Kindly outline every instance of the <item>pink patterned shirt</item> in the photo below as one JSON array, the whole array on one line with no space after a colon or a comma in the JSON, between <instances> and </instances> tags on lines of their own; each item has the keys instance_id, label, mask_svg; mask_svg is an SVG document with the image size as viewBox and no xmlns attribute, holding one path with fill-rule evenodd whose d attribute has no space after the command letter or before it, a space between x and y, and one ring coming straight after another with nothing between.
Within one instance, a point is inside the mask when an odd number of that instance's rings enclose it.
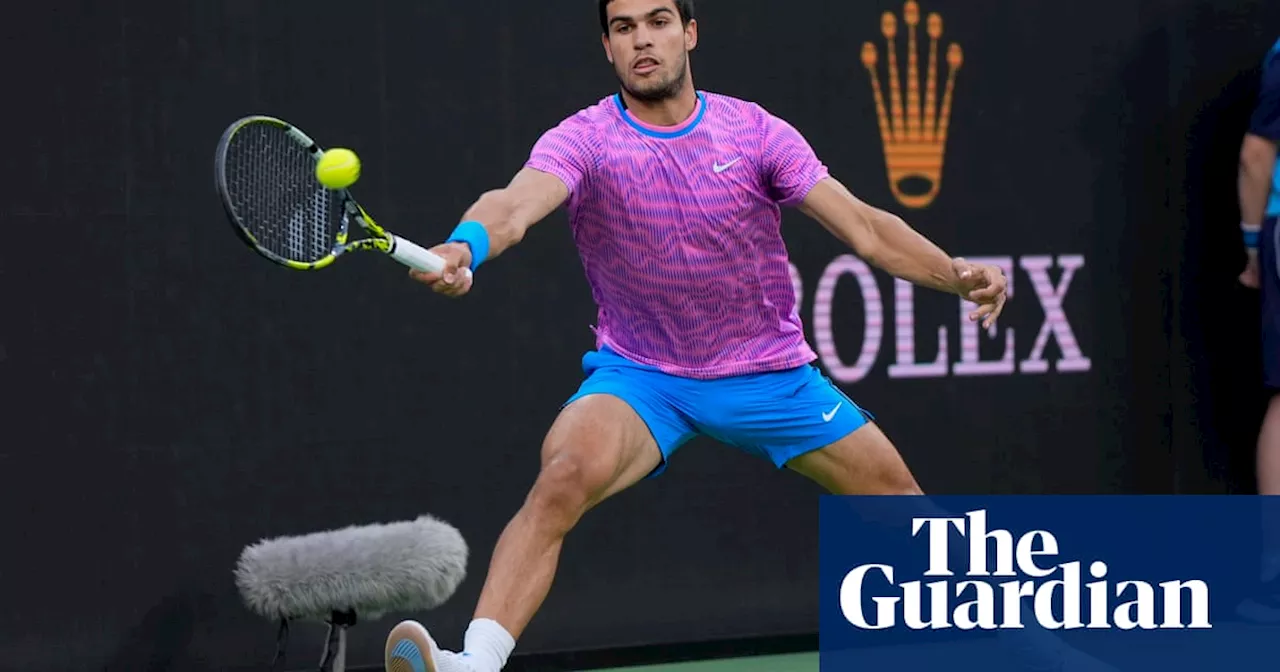
<instances>
[{"instance_id":1,"label":"pink patterned shirt","mask_svg":"<svg viewBox=\"0 0 1280 672\"><path fill-rule=\"evenodd\" d=\"M643 123L627 112L616 93L578 112L543 134L532 150L527 166L559 177L569 189L569 222L598 310L597 347L607 347L627 359L685 377L712 378L793 368L817 358L805 339L781 231L781 207L797 205L828 172L798 130L754 103L701 91L695 113L679 127L657 127Z\"/></svg>"}]
</instances>

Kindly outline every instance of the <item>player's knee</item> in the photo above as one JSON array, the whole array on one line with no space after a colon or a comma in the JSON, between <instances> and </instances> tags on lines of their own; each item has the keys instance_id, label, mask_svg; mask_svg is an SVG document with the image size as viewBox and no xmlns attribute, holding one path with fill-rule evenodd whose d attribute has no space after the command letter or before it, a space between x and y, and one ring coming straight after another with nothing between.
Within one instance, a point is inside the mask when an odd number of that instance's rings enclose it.
<instances>
[{"instance_id":1,"label":"player's knee","mask_svg":"<svg viewBox=\"0 0 1280 672\"><path fill-rule=\"evenodd\" d=\"M561 452L551 456L545 461L527 501L534 514L550 525L563 528L567 531L607 487L612 470L602 467L598 461L574 452Z\"/></svg>"}]
</instances>

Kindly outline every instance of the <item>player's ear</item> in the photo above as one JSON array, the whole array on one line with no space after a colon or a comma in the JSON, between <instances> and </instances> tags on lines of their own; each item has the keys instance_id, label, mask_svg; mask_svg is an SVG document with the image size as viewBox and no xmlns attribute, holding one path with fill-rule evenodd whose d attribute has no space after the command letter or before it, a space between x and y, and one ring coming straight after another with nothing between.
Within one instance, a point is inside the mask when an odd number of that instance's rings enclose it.
<instances>
[{"instance_id":1,"label":"player's ear","mask_svg":"<svg viewBox=\"0 0 1280 672\"><path fill-rule=\"evenodd\" d=\"M686 50L691 51L695 49L698 41L698 27L695 19L691 19L685 27L685 34Z\"/></svg>"},{"instance_id":2,"label":"player's ear","mask_svg":"<svg viewBox=\"0 0 1280 672\"><path fill-rule=\"evenodd\" d=\"M614 64L614 59L608 37L608 33L602 33L601 38L606 57L610 64Z\"/></svg>"}]
</instances>

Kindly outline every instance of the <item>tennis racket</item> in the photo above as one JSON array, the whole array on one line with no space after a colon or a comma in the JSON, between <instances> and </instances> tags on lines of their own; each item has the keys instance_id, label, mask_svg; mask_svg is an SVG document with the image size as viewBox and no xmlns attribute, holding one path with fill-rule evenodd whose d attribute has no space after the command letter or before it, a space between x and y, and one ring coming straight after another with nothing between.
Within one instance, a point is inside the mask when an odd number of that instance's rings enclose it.
<instances>
[{"instance_id":1,"label":"tennis racket","mask_svg":"<svg viewBox=\"0 0 1280 672\"><path fill-rule=\"evenodd\" d=\"M442 257L379 226L347 189L328 189L315 177L315 167L324 152L309 136L295 126L274 117L255 115L237 120L225 130L218 143L215 161L215 181L226 213L240 239L263 257L283 266L299 270L316 270L328 267L345 254L356 251L380 251L406 266L423 272L440 273L445 266ZM354 219L366 236L353 239L351 223Z\"/></svg>"}]
</instances>

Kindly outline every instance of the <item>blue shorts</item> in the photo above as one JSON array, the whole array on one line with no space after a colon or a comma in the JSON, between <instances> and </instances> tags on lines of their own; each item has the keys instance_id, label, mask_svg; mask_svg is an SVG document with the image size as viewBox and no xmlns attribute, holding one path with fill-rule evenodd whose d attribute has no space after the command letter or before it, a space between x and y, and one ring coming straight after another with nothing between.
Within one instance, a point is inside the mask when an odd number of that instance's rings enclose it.
<instances>
[{"instance_id":1,"label":"blue shorts","mask_svg":"<svg viewBox=\"0 0 1280 672\"><path fill-rule=\"evenodd\" d=\"M1263 371L1265 385L1273 391L1280 392L1280 225L1275 217L1270 217L1264 222L1259 243L1259 263L1262 310L1261 316L1263 356Z\"/></svg>"},{"instance_id":2,"label":"blue shorts","mask_svg":"<svg viewBox=\"0 0 1280 672\"><path fill-rule=\"evenodd\" d=\"M662 454L662 462L648 477L662 473L674 451L699 434L764 458L780 468L795 457L833 443L868 423L874 417L858 406L814 365L806 365L788 370L704 380L675 376L646 365L633 362L605 348L587 353L582 359L586 379L565 406L584 396L601 393L614 396L629 404L647 425Z\"/></svg>"}]
</instances>

